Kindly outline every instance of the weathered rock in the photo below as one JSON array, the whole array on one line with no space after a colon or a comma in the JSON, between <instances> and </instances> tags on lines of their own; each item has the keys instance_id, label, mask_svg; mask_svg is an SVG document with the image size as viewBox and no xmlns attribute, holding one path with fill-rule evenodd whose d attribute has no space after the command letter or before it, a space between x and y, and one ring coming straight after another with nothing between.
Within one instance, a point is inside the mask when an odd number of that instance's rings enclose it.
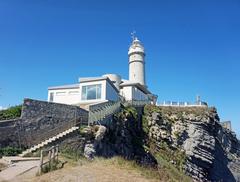
<instances>
[{"instance_id":1,"label":"weathered rock","mask_svg":"<svg viewBox=\"0 0 240 182\"><path fill-rule=\"evenodd\" d=\"M86 144L84 148L84 155L87 159L91 159L91 161L94 157L96 153L95 146L94 144Z\"/></svg>"},{"instance_id":2,"label":"weathered rock","mask_svg":"<svg viewBox=\"0 0 240 182\"><path fill-rule=\"evenodd\" d=\"M221 127L219 123L219 118L215 108L183 108L161 107L153 110L158 110L159 114L153 112L145 113L148 121L149 132L148 135L150 140L155 142L155 146L160 146L163 141L168 143L169 147L177 148L184 151L186 158L184 169L187 174L197 181L239 181L240 175L240 143L232 132ZM172 160L174 165L176 162ZM149 111L149 108L145 109Z\"/></svg>"},{"instance_id":3,"label":"weathered rock","mask_svg":"<svg viewBox=\"0 0 240 182\"><path fill-rule=\"evenodd\" d=\"M107 129L105 126L99 126L97 133L96 131L95 140L97 141L101 141L104 137L106 133Z\"/></svg>"},{"instance_id":4,"label":"weathered rock","mask_svg":"<svg viewBox=\"0 0 240 182\"><path fill-rule=\"evenodd\" d=\"M85 147L84 151L84 155L88 158L92 159L95 156L101 156L109 158L115 156L121 156L127 159L134 160L143 165L156 167L157 163L156 159L148 152L143 148L143 131L139 126L141 121L137 118L136 118L130 113L123 111L119 117L114 117L113 121L109 127L101 126L94 126L95 130L97 128L95 135L95 139L90 141Z\"/></svg>"}]
</instances>

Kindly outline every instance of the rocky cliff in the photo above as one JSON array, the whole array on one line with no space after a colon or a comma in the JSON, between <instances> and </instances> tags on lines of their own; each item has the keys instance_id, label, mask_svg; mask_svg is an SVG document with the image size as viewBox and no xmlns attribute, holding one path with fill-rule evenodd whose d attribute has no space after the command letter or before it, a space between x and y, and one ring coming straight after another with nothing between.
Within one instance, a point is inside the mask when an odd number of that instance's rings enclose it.
<instances>
[{"instance_id":1,"label":"rocky cliff","mask_svg":"<svg viewBox=\"0 0 240 182\"><path fill-rule=\"evenodd\" d=\"M191 176L194 181L220 181L229 182L240 181L240 143L232 132L223 128L219 123L219 118L216 109L212 108L200 108L194 107L190 108L158 107L149 105L145 107L144 114L138 114L134 108L125 108L112 119L110 126L101 126L97 125L81 129L80 135L63 142L63 147L66 150L70 149L78 152L91 160L96 156L110 157L117 156L121 156L127 159L135 160L139 164L156 168L161 171L165 171L160 174L168 173L169 177L162 180L170 179L171 175L175 175L172 181L191 181L183 173Z\"/></svg>"},{"instance_id":2,"label":"rocky cliff","mask_svg":"<svg viewBox=\"0 0 240 182\"><path fill-rule=\"evenodd\" d=\"M183 170L196 181L240 181L240 143L232 132L223 128L219 123L219 118L215 108L199 108L195 107L189 108L164 107L146 106L145 109L145 115L143 121L143 127L148 136L148 144L151 148L151 151L156 154L160 153L162 154L166 153L166 155L171 154L168 158L169 162L173 163L176 167Z\"/></svg>"},{"instance_id":3,"label":"rocky cliff","mask_svg":"<svg viewBox=\"0 0 240 182\"><path fill-rule=\"evenodd\" d=\"M141 125L141 122L138 118L136 110L133 108L127 108L113 117L111 125L107 126L96 125L89 127L81 128L80 135L76 136L67 140L62 143L63 150L69 150L67 149L78 151L88 159L92 159L96 156L106 157L107 158L115 156L121 156L127 159L135 160L137 162L143 165L149 166L156 167L157 162L153 156L144 149L144 144L143 133Z\"/></svg>"}]
</instances>

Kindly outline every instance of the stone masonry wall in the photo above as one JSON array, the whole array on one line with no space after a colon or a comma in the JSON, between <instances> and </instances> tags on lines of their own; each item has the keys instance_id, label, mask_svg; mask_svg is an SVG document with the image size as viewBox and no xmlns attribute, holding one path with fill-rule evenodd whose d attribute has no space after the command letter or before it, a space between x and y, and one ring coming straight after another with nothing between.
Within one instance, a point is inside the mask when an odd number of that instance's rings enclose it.
<instances>
[{"instance_id":1,"label":"stone masonry wall","mask_svg":"<svg viewBox=\"0 0 240 182\"><path fill-rule=\"evenodd\" d=\"M14 119L12 120L0 121L0 148L7 147L5 146L17 147L19 146L19 142L18 127L18 123L22 120L20 119Z\"/></svg>"},{"instance_id":2,"label":"stone masonry wall","mask_svg":"<svg viewBox=\"0 0 240 182\"><path fill-rule=\"evenodd\" d=\"M29 99L25 99L23 105L21 119L14 121L0 122L0 146L7 146L12 145L27 148L31 146L35 145L68 129L77 124L87 123L88 119L88 112L76 106L54 103Z\"/></svg>"}]
</instances>

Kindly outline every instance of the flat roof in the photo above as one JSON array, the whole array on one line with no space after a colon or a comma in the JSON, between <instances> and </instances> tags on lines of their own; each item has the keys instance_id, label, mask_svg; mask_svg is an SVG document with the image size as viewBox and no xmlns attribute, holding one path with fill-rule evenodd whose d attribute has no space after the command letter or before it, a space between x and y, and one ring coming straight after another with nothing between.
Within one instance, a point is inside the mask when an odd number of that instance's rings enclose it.
<instances>
[{"instance_id":1,"label":"flat roof","mask_svg":"<svg viewBox=\"0 0 240 182\"><path fill-rule=\"evenodd\" d=\"M79 88L79 84L68 84L70 85L66 85L58 86L48 87L48 90L52 90L63 89L70 89Z\"/></svg>"},{"instance_id":2,"label":"flat roof","mask_svg":"<svg viewBox=\"0 0 240 182\"><path fill-rule=\"evenodd\" d=\"M103 77L91 77L79 78L79 81L80 83L67 85L57 86L49 87L48 90L66 89L70 89L79 88L81 83L82 83L91 82L105 80L117 91L115 92L119 92L119 91L112 82L107 76L105 78L105 76Z\"/></svg>"},{"instance_id":3,"label":"flat roof","mask_svg":"<svg viewBox=\"0 0 240 182\"><path fill-rule=\"evenodd\" d=\"M105 80L109 77L87 77L83 78L79 78L79 82L81 83L88 82L98 81Z\"/></svg>"},{"instance_id":4,"label":"flat roof","mask_svg":"<svg viewBox=\"0 0 240 182\"><path fill-rule=\"evenodd\" d=\"M153 94L146 88L147 87L140 84L140 83L128 81L129 80L125 80L125 82L121 84L120 83L120 87L135 86L146 94Z\"/></svg>"}]
</instances>

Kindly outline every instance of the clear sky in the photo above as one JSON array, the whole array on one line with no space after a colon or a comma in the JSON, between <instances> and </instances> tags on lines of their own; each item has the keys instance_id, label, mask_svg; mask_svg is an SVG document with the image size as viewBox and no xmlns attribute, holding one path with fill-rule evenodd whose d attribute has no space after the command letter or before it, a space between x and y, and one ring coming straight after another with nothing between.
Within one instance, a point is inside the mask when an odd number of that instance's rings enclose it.
<instances>
[{"instance_id":1,"label":"clear sky","mask_svg":"<svg viewBox=\"0 0 240 182\"><path fill-rule=\"evenodd\" d=\"M203 100L217 107L221 120L231 120L235 131L240 135L240 0L169 0L165 1L161 0L121 0L116 1L110 0L23 0L0 0L0 108L22 103L24 97L47 100L47 87L51 86L76 83L79 77L99 76L105 73L117 73L128 79L128 58L127 53L131 40L130 33L135 29L140 40L144 43L146 51L146 63L147 83L151 91L159 95L159 102L164 100L185 101L194 101L197 94L201 95Z\"/></svg>"}]
</instances>

